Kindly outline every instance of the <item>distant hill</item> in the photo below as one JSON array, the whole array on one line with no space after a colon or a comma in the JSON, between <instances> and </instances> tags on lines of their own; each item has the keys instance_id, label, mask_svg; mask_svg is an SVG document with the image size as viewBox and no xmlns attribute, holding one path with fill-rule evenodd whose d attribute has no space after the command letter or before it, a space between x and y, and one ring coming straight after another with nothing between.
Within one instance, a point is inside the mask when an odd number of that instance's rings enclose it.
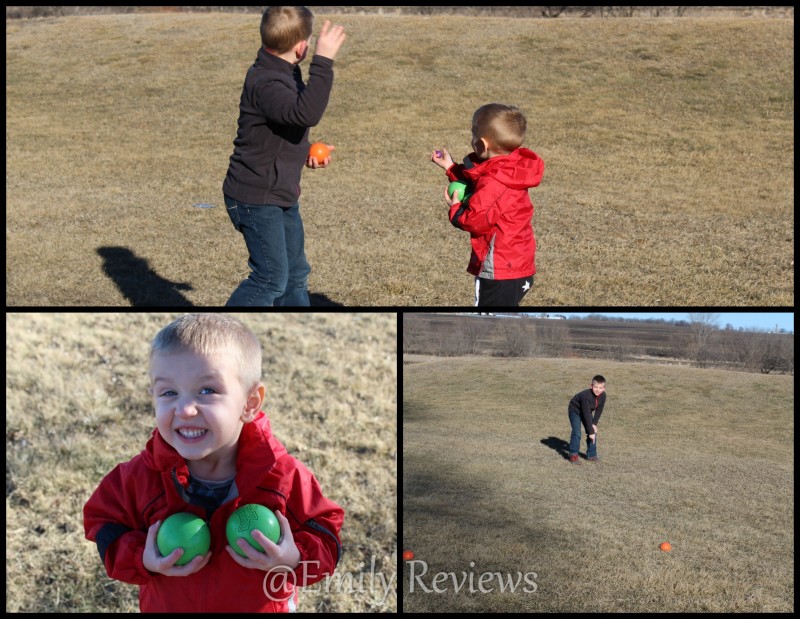
<instances>
[{"instance_id":1,"label":"distant hill","mask_svg":"<svg viewBox=\"0 0 800 619\"><path fill-rule=\"evenodd\" d=\"M404 352L453 356L468 354L499 356L545 356L571 358L606 358L620 361L635 360L683 364L695 364L760 372L793 372L793 335L717 330L713 332L703 353L699 358L695 347L697 338L688 324L663 324L645 321L581 320L555 320L525 317L516 319L497 316L479 316L475 314L405 314L404 319Z\"/></svg>"},{"instance_id":2,"label":"distant hill","mask_svg":"<svg viewBox=\"0 0 800 619\"><path fill-rule=\"evenodd\" d=\"M622 17L695 17L728 15L738 17L792 17L795 9L790 6L697 6L585 6L563 7L539 6L344 6L310 6L312 12L322 14L377 13L381 14L428 15L447 14L538 18L585 17L617 18ZM266 7L260 6L7 6L7 19L72 15L154 12L215 12L262 13Z\"/></svg>"}]
</instances>

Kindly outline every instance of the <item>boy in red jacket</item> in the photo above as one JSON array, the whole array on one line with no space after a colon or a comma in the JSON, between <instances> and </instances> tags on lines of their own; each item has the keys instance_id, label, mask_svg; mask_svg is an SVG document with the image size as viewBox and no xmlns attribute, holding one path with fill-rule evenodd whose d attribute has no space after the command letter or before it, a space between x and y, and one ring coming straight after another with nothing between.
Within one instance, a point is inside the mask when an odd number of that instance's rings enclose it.
<instances>
[{"instance_id":1,"label":"boy in red jacket","mask_svg":"<svg viewBox=\"0 0 800 619\"><path fill-rule=\"evenodd\" d=\"M539 186L544 170L544 161L535 153L521 146L526 134L526 119L517 107L494 103L482 106L473 114L472 131L472 145L474 152L467 157L464 164L455 165L446 149L432 153L431 160L446 171L449 181L465 181L468 186L467 196L460 200L455 194L451 197L445 190L445 199L450 209L449 218L453 225L471 233L472 254L467 272L475 276L475 306L517 306L534 282L536 245L532 225L533 208L527 189Z\"/></svg>"},{"instance_id":2,"label":"boy in red jacket","mask_svg":"<svg viewBox=\"0 0 800 619\"><path fill-rule=\"evenodd\" d=\"M139 601L142 612L250 612L287 611L294 607L295 586L311 585L332 573L341 555L339 533L343 520L343 509L324 496L312 472L291 456L271 432L268 417L260 410L266 389L261 381L261 347L255 334L238 320L220 314L184 315L160 331L151 345L150 376L157 425L144 451L108 474L83 508L86 538L95 542L109 577L140 586ZM181 547L162 557L155 540L162 521L177 512L189 512L205 519L211 534L211 550L181 566L175 565L185 551ZM257 530L251 533L262 549L260 552L241 539L236 542L247 556L242 558L227 543L225 530L228 518L238 507L248 504L263 504L276 514L283 534L277 545Z\"/></svg>"}]
</instances>

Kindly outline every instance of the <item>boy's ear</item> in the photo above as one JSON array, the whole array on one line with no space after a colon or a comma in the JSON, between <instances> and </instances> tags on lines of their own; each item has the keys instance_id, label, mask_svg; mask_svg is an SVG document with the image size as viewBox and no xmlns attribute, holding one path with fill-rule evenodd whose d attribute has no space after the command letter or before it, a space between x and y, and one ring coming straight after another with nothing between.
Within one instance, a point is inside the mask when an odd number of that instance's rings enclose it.
<instances>
[{"instance_id":1,"label":"boy's ear","mask_svg":"<svg viewBox=\"0 0 800 619\"><path fill-rule=\"evenodd\" d=\"M295 48L295 52L298 59L304 56L308 48L308 41L303 39Z\"/></svg>"},{"instance_id":2,"label":"boy's ear","mask_svg":"<svg viewBox=\"0 0 800 619\"><path fill-rule=\"evenodd\" d=\"M248 423L252 421L261 409L265 398L265 386L260 383L250 394L245 404L245 407L241 418L243 422Z\"/></svg>"}]
</instances>

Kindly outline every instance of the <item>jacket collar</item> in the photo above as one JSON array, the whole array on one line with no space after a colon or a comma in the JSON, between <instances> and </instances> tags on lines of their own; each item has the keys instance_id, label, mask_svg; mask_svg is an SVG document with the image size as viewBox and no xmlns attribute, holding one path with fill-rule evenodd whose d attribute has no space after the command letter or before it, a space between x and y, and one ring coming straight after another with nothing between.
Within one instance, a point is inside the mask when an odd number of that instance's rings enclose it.
<instances>
[{"instance_id":1,"label":"jacket collar","mask_svg":"<svg viewBox=\"0 0 800 619\"><path fill-rule=\"evenodd\" d=\"M272 433L269 419L263 411L258 413L253 422L244 425L239 438L236 469L236 482L241 492L257 484L266 472L270 470L278 459L287 453L285 448ZM189 479L189 471L186 462L175 449L164 440L157 428L155 428L145 448L145 460L148 466L171 477L185 487Z\"/></svg>"},{"instance_id":2,"label":"jacket collar","mask_svg":"<svg viewBox=\"0 0 800 619\"><path fill-rule=\"evenodd\" d=\"M296 67L297 66L265 50L263 46L259 50L255 64L256 66L279 71L291 75Z\"/></svg>"}]
</instances>

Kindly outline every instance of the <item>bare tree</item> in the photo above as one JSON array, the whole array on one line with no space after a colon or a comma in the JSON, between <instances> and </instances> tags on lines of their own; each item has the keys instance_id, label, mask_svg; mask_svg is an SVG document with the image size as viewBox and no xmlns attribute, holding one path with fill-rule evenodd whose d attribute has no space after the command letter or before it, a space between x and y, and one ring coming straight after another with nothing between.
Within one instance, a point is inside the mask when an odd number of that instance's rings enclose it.
<instances>
[{"instance_id":1,"label":"bare tree","mask_svg":"<svg viewBox=\"0 0 800 619\"><path fill-rule=\"evenodd\" d=\"M705 367L710 359L710 344L712 336L717 329L720 318L720 314L708 313L690 313L689 316L692 338L689 344L689 358L693 360L698 367Z\"/></svg>"},{"instance_id":2,"label":"bare tree","mask_svg":"<svg viewBox=\"0 0 800 619\"><path fill-rule=\"evenodd\" d=\"M778 334L761 332L753 334L752 345L748 357L752 371L758 371L764 374L775 372L793 373L793 337L782 336Z\"/></svg>"},{"instance_id":3,"label":"bare tree","mask_svg":"<svg viewBox=\"0 0 800 619\"><path fill-rule=\"evenodd\" d=\"M431 341L435 347L436 354L444 356L460 356L470 353L471 344L464 338L463 327L452 329L441 329L432 334Z\"/></svg>"},{"instance_id":4,"label":"bare tree","mask_svg":"<svg viewBox=\"0 0 800 619\"><path fill-rule=\"evenodd\" d=\"M539 353L545 356L552 357L564 357L569 347L569 328L563 321L549 321L548 323L537 326L537 340Z\"/></svg>"},{"instance_id":5,"label":"bare tree","mask_svg":"<svg viewBox=\"0 0 800 619\"><path fill-rule=\"evenodd\" d=\"M619 337L615 339L607 338L606 341L606 351L609 358L618 361L626 361L632 358L634 346L630 338L624 337Z\"/></svg>"},{"instance_id":6,"label":"bare tree","mask_svg":"<svg viewBox=\"0 0 800 619\"><path fill-rule=\"evenodd\" d=\"M404 313L403 320L403 353L409 353L416 352L418 349L420 337L422 333L422 329L418 318Z\"/></svg>"},{"instance_id":7,"label":"bare tree","mask_svg":"<svg viewBox=\"0 0 800 619\"><path fill-rule=\"evenodd\" d=\"M541 12L542 16L550 18L554 18L559 16L567 7L565 6L541 6Z\"/></svg>"},{"instance_id":8,"label":"bare tree","mask_svg":"<svg viewBox=\"0 0 800 619\"><path fill-rule=\"evenodd\" d=\"M506 353L508 356L519 357L531 356L534 347L531 330L525 322L521 320L508 320L503 323L503 332L506 342Z\"/></svg>"},{"instance_id":9,"label":"bare tree","mask_svg":"<svg viewBox=\"0 0 800 619\"><path fill-rule=\"evenodd\" d=\"M486 336L488 331L488 327L486 323L471 317L463 317L460 323L460 338L463 342L463 349L465 354L477 354L480 350L481 346L481 342Z\"/></svg>"},{"instance_id":10,"label":"bare tree","mask_svg":"<svg viewBox=\"0 0 800 619\"><path fill-rule=\"evenodd\" d=\"M794 340L793 336L782 336L781 354L785 362L787 373L794 375L794 348L793 344Z\"/></svg>"}]
</instances>

